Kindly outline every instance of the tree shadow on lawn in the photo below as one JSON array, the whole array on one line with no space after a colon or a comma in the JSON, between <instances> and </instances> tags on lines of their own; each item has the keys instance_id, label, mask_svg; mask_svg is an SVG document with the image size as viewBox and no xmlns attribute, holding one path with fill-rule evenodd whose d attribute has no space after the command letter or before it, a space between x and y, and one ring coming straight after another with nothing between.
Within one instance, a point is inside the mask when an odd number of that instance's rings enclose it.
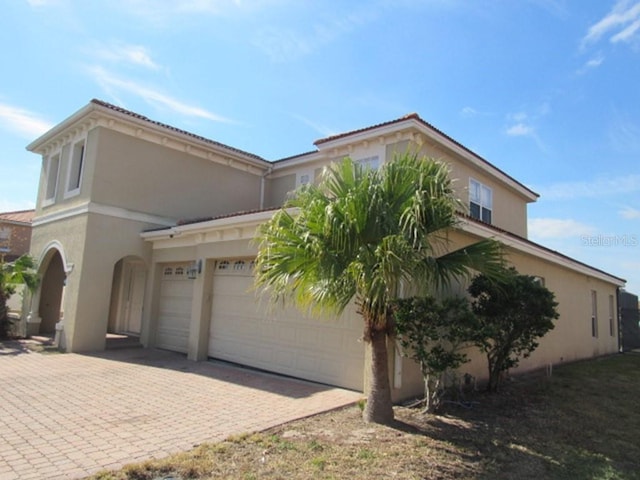
<instances>
[{"instance_id":1,"label":"tree shadow on lawn","mask_svg":"<svg viewBox=\"0 0 640 480\"><path fill-rule=\"evenodd\" d=\"M556 479L560 480L587 479L640 479L640 464L628 454L617 449L606 448L612 431L602 430L598 423L590 428L588 419L576 420L580 414L580 408L576 409L576 418L564 415L562 411L557 411L546 381L540 380L534 384L509 386L497 395L481 393L476 395L477 404L468 410L448 404L441 415L431 415L423 416L417 413L409 422L426 436L452 446L466 457L465 461L476 464L477 478L496 479Z\"/></svg>"}]
</instances>

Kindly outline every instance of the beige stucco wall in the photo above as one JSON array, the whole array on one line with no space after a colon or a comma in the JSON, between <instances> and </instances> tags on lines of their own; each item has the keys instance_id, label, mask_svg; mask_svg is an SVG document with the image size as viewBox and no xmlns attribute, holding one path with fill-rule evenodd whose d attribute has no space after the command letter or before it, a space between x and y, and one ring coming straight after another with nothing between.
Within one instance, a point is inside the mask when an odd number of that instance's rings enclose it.
<instances>
[{"instance_id":1,"label":"beige stucco wall","mask_svg":"<svg viewBox=\"0 0 640 480\"><path fill-rule=\"evenodd\" d=\"M208 217L245 210L260 208L260 190L261 176L214 162L103 128L98 128L95 141L98 154L90 192L92 201L102 204L179 219L190 219Z\"/></svg>"},{"instance_id":2,"label":"beige stucco wall","mask_svg":"<svg viewBox=\"0 0 640 480\"><path fill-rule=\"evenodd\" d=\"M140 238L140 231L158 226L131 220L96 214L82 214L33 228L32 253L36 258L42 258L48 249L52 247L60 250L66 263L67 275L62 308L64 315L64 342L68 351L81 351L98 350L104 348L109 314L114 268L118 261L126 257L135 257L144 261L147 266L151 263L151 246ZM37 305L32 305L32 309L37 309Z\"/></svg>"},{"instance_id":3,"label":"beige stucco wall","mask_svg":"<svg viewBox=\"0 0 640 480\"><path fill-rule=\"evenodd\" d=\"M288 197L288 194L296 188L296 173L291 173L285 175L267 179L267 188L265 192L265 208L282 206Z\"/></svg>"},{"instance_id":4,"label":"beige stucco wall","mask_svg":"<svg viewBox=\"0 0 640 480\"><path fill-rule=\"evenodd\" d=\"M498 227L516 234L525 238L527 237L527 202L525 198L479 168L475 167L468 161L459 157L444 149L433 145L423 145L420 149L421 153L447 164L450 168L450 178L454 180L454 185L458 197L467 208L469 204L469 182L471 178L491 188L493 193L492 224Z\"/></svg>"}]
</instances>

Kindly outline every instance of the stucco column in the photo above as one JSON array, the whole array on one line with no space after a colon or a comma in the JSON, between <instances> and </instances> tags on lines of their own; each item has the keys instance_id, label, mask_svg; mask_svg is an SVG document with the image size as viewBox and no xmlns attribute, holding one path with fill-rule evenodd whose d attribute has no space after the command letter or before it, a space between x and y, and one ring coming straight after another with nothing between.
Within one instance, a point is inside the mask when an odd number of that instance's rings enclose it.
<instances>
[{"instance_id":1,"label":"stucco column","mask_svg":"<svg viewBox=\"0 0 640 480\"><path fill-rule=\"evenodd\" d=\"M194 280L194 284L188 347L188 359L198 361L206 360L208 356L209 327L211 310L213 278L214 260L197 259L196 263L199 267L199 272Z\"/></svg>"},{"instance_id":2,"label":"stucco column","mask_svg":"<svg viewBox=\"0 0 640 480\"><path fill-rule=\"evenodd\" d=\"M25 336L30 337L36 335L39 333L42 320L39 314L39 309L41 286L38 286L34 294L30 295L27 293L24 295L29 297L28 303L26 300L24 305L29 304L29 312L26 318L25 329Z\"/></svg>"}]
</instances>

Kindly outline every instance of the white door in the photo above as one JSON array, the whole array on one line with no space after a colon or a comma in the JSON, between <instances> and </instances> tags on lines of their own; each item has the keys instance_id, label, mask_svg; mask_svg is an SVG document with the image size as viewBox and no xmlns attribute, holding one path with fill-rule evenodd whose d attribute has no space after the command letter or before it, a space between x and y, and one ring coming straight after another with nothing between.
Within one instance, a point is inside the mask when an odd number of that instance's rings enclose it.
<instances>
[{"instance_id":1,"label":"white door","mask_svg":"<svg viewBox=\"0 0 640 480\"><path fill-rule=\"evenodd\" d=\"M258 299L252 290L253 282L253 261L240 259L218 261L214 274L212 307L208 356L283 374L361 391L363 387L364 349L362 340L362 321L352 308L338 318L318 318L305 315L293 307L272 307L266 299Z\"/></svg>"},{"instance_id":2,"label":"white door","mask_svg":"<svg viewBox=\"0 0 640 480\"><path fill-rule=\"evenodd\" d=\"M163 264L160 292L156 333L156 341L155 345L159 348L180 352L187 353L193 291L193 281L187 277L187 269L189 264L185 263Z\"/></svg>"},{"instance_id":3,"label":"white door","mask_svg":"<svg viewBox=\"0 0 640 480\"><path fill-rule=\"evenodd\" d=\"M146 270L144 264L138 263L134 263L129 266L125 304L124 327L124 332L139 335L141 330L144 297L146 277Z\"/></svg>"}]
</instances>

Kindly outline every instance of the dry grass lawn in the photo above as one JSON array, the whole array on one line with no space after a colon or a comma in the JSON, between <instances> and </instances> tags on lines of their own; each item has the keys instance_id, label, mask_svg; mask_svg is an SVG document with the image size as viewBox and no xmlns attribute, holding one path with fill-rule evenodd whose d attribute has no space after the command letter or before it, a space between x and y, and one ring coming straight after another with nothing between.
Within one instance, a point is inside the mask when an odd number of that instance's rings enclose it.
<instances>
[{"instance_id":1,"label":"dry grass lawn","mask_svg":"<svg viewBox=\"0 0 640 480\"><path fill-rule=\"evenodd\" d=\"M265 432L234 437L223 442L205 445L176 456L128 466L121 470L96 474L92 480L278 479L536 479L640 479L640 354L631 353L555 368L552 378L531 376L513 381L498 395L476 394L472 408L451 404L439 415L424 416L416 409L396 407L397 424L390 427L362 423L359 407L354 406L283 425Z\"/></svg>"}]
</instances>

